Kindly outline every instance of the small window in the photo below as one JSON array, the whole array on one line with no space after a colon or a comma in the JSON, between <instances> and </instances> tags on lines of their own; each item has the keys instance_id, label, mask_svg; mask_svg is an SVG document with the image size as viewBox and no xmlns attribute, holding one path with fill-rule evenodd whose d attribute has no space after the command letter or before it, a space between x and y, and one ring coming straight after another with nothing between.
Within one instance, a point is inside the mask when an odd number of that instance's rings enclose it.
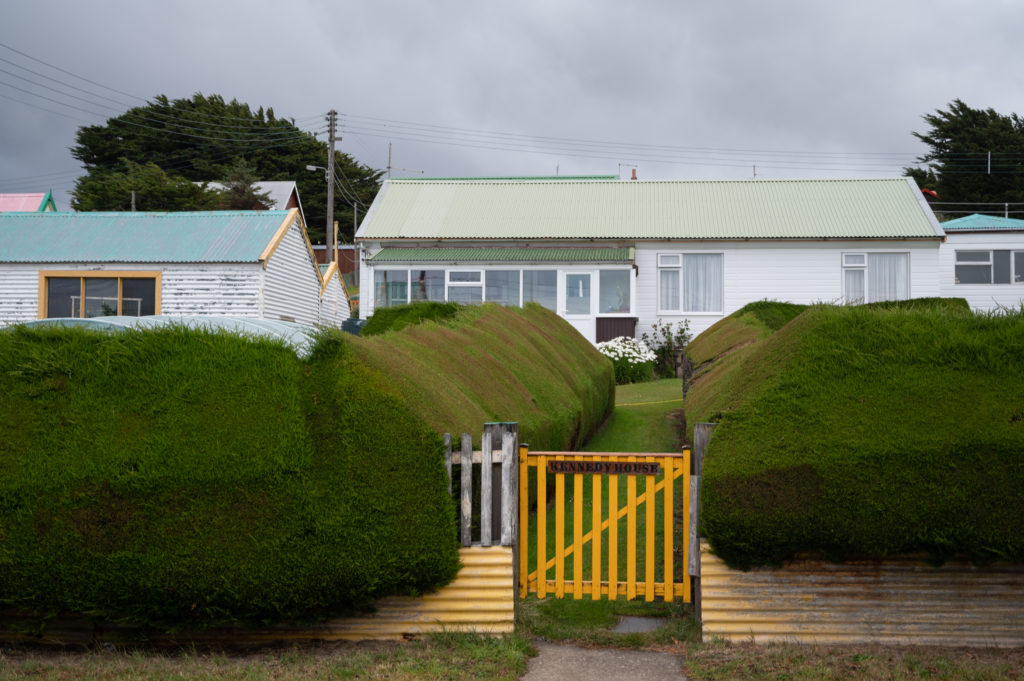
<instances>
[{"instance_id":1,"label":"small window","mask_svg":"<svg viewBox=\"0 0 1024 681\"><path fill-rule=\"evenodd\" d=\"M462 283L466 282L479 283L481 280L481 271L451 271L449 274L449 282L454 283Z\"/></svg>"},{"instance_id":2,"label":"small window","mask_svg":"<svg viewBox=\"0 0 1024 681\"><path fill-rule=\"evenodd\" d=\"M408 270L375 270L374 275L374 303L376 307L389 307L405 304L409 302L408 282L409 274Z\"/></svg>"},{"instance_id":3,"label":"small window","mask_svg":"<svg viewBox=\"0 0 1024 681\"><path fill-rule=\"evenodd\" d=\"M160 272L110 272L98 271L85 273L75 272L40 272L44 309L39 311L40 318L74 317L81 318L104 316L137 316L159 314Z\"/></svg>"},{"instance_id":4,"label":"small window","mask_svg":"<svg viewBox=\"0 0 1024 681\"><path fill-rule=\"evenodd\" d=\"M992 274L992 251L956 251L955 258L955 284L989 284L993 283Z\"/></svg>"},{"instance_id":5,"label":"small window","mask_svg":"<svg viewBox=\"0 0 1024 681\"><path fill-rule=\"evenodd\" d=\"M464 304L480 304L483 300L482 271L448 271L447 301Z\"/></svg>"},{"instance_id":6,"label":"small window","mask_svg":"<svg viewBox=\"0 0 1024 681\"><path fill-rule=\"evenodd\" d=\"M866 254L843 254L843 265L848 267L853 266L866 266Z\"/></svg>"},{"instance_id":7,"label":"small window","mask_svg":"<svg viewBox=\"0 0 1024 681\"><path fill-rule=\"evenodd\" d=\"M724 278L723 263L723 253L683 253L681 254L658 254L658 308L660 313L673 314L704 313L722 313L724 308L723 285Z\"/></svg>"}]
</instances>

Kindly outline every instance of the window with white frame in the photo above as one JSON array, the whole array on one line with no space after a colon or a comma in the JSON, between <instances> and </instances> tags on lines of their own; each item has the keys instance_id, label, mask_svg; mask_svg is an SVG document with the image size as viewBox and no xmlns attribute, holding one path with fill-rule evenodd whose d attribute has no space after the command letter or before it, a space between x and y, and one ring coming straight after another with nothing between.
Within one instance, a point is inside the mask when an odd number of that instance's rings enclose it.
<instances>
[{"instance_id":1,"label":"window with white frame","mask_svg":"<svg viewBox=\"0 0 1024 681\"><path fill-rule=\"evenodd\" d=\"M891 300L904 300L909 298L909 253L843 253L842 258L843 282L843 296L845 303L854 304Z\"/></svg>"},{"instance_id":2,"label":"window with white frame","mask_svg":"<svg viewBox=\"0 0 1024 681\"><path fill-rule=\"evenodd\" d=\"M599 274L599 314L629 314L631 310L631 270L617 269L619 270L601 270Z\"/></svg>"},{"instance_id":3,"label":"window with white frame","mask_svg":"<svg viewBox=\"0 0 1024 681\"><path fill-rule=\"evenodd\" d=\"M448 270L447 275L447 301L465 304L477 304L483 302L483 289L482 280L483 274L481 270L467 271L460 270L456 271Z\"/></svg>"},{"instance_id":4,"label":"window with white frame","mask_svg":"<svg viewBox=\"0 0 1024 681\"><path fill-rule=\"evenodd\" d=\"M658 307L660 313L723 313L723 253L662 253L657 255L658 261Z\"/></svg>"},{"instance_id":5,"label":"window with white frame","mask_svg":"<svg viewBox=\"0 0 1024 681\"><path fill-rule=\"evenodd\" d=\"M956 250L955 255L955 284L999 284L1024 283L1024 251L996 250Z\"/></svg>"}]
</instances>

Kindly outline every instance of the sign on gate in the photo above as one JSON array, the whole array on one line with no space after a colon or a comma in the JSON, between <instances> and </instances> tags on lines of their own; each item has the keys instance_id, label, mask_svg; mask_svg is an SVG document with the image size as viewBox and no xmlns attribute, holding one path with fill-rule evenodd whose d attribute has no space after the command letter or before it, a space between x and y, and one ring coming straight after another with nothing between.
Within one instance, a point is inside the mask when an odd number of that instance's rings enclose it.
<instances>
[{"instance_id":1,"label":"sign on gate","mask_svg":"<svg viewBox=\"0 0 1024 681\"><path fill-rule=\"evenodd\" d=\"M531 592L542 598L552 593L555 597L632 598L690 601L690 577L687 569L689 546L686 535L689 526L690 492L690 450L667 454L532 452L525 446L520 447L519 581L521 598ZM675 548L680 547L681 560L676 561ZM678 538L675 533L677 526L683 530Z\"/></svg>"}]
</instances>

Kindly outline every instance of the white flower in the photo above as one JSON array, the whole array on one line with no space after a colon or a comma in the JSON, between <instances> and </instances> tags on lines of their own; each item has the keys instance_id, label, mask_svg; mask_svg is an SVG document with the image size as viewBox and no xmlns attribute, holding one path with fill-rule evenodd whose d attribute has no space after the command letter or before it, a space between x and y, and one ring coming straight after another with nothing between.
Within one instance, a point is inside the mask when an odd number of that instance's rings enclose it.
<instances>
[{"instance_id":1,"label":"white flower","mask_svg":"<svg viewBox=\"0 0 1024 681\"><path fill-rule=\"evenodd\" d=\"M647 347L643 342L629 337L621 336L609 341L598 343L597 347L600 352L613 360L624 360L630 364L638 364L655 361L656 357L654 352Z\"/></svg>"}]
</instances>

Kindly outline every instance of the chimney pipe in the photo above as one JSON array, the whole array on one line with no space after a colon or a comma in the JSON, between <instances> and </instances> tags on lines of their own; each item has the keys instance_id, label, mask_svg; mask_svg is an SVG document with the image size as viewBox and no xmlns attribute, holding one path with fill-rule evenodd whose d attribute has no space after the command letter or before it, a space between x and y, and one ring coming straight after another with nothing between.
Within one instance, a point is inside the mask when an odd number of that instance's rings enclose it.
<instances>
[{"instance_id":1,"label":"chimney pipe","mask_svg":"<svg viewBox=\"0 0 1024 681\"><path fill-rule=\"evenodd\" d=\"M637 180L637 173L636 168L633 168L632 171L632 175L631 180Z\"/></svg>"}]
</instances>

